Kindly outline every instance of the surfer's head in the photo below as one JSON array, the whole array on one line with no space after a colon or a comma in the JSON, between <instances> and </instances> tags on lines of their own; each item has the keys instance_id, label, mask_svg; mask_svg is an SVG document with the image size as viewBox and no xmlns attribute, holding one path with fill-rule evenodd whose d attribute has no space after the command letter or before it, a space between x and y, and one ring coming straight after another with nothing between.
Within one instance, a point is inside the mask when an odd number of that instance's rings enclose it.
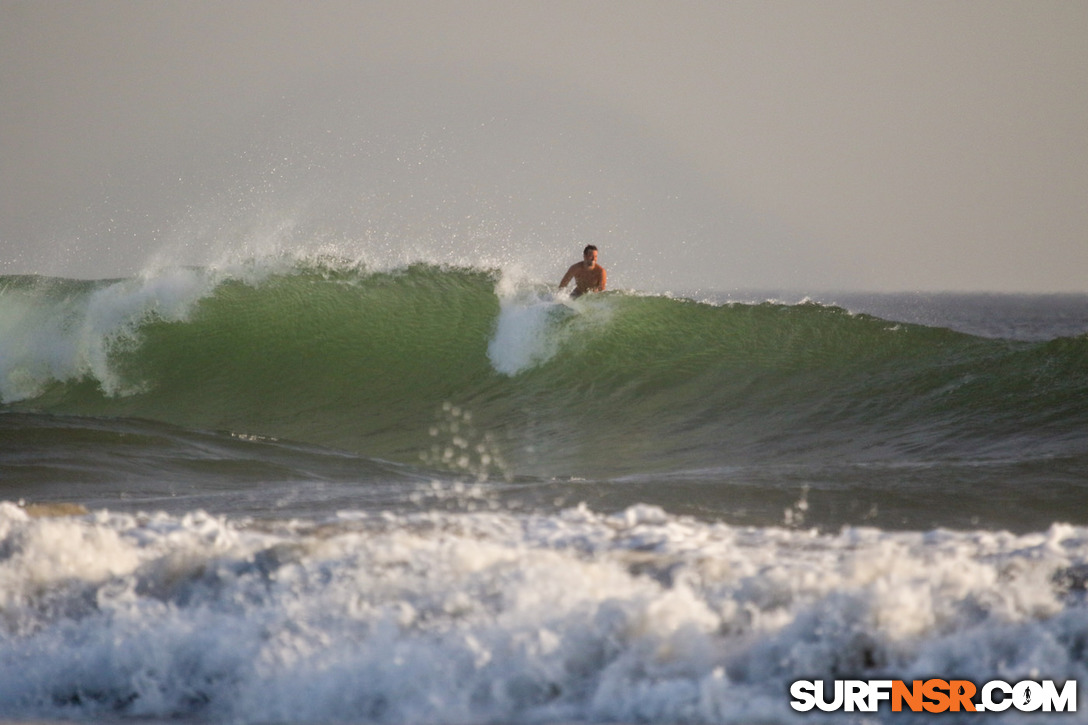
<instances>
[{"instance_id":1,"label":"surfer's head","mask_svg":"<svg viewBox=\"0 0 1088 725\"><path fill-rule=\"evenodd\" d=\"M597 246L592 245L587 245L583 251L583 258L586 264L590 266L596 263L598 252Z\"/></svg>"}]
</instances>

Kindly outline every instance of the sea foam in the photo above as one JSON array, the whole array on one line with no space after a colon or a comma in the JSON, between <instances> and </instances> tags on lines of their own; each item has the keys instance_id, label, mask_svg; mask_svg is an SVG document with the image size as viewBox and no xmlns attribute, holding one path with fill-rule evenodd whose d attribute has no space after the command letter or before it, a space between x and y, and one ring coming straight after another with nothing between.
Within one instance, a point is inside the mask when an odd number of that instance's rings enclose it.
<instances>
[{"instance_id":1,"label":"sea foam","mask_svg":"<svg viewBox=\"0 0 1088 725\"><path fill-rule=\"evenodd\" d=\"M610 313L606 305L587 306L585 301L576 305L565 291L557 291L526 280L515 270L504 270L496 284L495 292L501 306L493 335L488 345L488 356L494 369L503 375L513 376L549 361L573 338L590 334L608 320Z\"/></svg>"},{"instance_id":2,"label":"sea foam","mask_svg":"<svg viewBox=\"0 0 1088 725\"><path fill-rule=\"evenodd\" d=\"M608 516L579 506L553 515L433 512L409 514L347 512L317 521L254 522L191 513L183 516L94 512L78 518L33 518L12 503L0 505L0 716L30 718L197 717L211 721L477 722L608 721L802 721L788 706L788 685L797 678L909 678L946 675L975 679L1088 678L1079 643L1088 637L1083 575L1088 562L1088 531L1064 525L1024 537L996 532L887 533L873 529L845 529L838 533L706 524L642 504Z\"/></svg>"}]
</instances>

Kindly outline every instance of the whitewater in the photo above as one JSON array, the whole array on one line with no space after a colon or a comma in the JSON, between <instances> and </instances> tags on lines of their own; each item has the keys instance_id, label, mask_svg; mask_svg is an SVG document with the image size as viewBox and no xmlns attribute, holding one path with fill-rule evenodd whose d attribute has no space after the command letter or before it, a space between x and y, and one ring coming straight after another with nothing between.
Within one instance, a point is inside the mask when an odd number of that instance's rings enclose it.
<instances>
[{"instance_id":1,"label":"whitewater","mask_svg":"<svg viewBox=\"0 0 1088 725\"><path fill-rule=\"evenodd\" d=\"M789 684L800 679L944 679L1088 681L1088 296L894 295L647 294L625 289L570 300L547 284L506 269L425 261L379 268L331 257L276 258L229 266L167 267L124 279L82 280L28 275L0 277L0 718L8 720L421 723L664 722L674 723L915 722L927 716L908 713L805 715L790 708ZM986 722L1085 722L1084 714L1007 712L986 714ZM965 712L944 720L982 721Z\"/></svg>"}]
</instances>

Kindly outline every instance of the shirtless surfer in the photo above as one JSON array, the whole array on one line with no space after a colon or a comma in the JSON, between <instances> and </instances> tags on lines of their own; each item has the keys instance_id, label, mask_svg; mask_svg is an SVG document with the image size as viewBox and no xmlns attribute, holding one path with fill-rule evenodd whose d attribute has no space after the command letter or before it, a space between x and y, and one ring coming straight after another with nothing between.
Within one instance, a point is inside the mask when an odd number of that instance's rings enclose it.
<instances>
[{"instance_id":1,"label":"shirtless surfer","mask_svg":"<svg viewBox=\"0 0 1088 725\"><path fill-rule=\"evenodd\" d=\"M563 290L572 278L575 282L575 288L571 294L571 298L576 298L587 292L606 290L606 270L597 263L598 251L594 245L587 245L583 252L583 261L574 264L569 268L559 284L559 289Z\"/></svg>"}]
</instances>

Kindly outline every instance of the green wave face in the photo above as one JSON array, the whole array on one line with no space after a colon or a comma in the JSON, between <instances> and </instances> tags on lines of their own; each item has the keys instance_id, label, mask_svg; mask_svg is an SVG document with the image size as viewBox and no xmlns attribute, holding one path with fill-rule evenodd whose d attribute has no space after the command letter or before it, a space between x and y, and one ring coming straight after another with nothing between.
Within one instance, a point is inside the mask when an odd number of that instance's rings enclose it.
<instances>
[{"instance_id":1,"label":"green wave face","mask_svg":"<svg viewBox=\"0 0 1088 725\"><path fill-rule=\"evenodd\" d=\"M1057 456L1082 449L1088 413L1088 339L1081 337L1034 343L981 339L937 328L900 324L813 304L714 305L621 293L590 296L571 303L533 284L508 284L497 271L419 265L380 274L350 267L296 265L258 275L216 275L204 270L179 270L148 279L87 282L41 278L0 278L0 391L6 409L143 418L191 427L297 440L397 461L533 476L613 475L731 465L749 462L1024 455Z\"/></svg>"}]
</instances>

